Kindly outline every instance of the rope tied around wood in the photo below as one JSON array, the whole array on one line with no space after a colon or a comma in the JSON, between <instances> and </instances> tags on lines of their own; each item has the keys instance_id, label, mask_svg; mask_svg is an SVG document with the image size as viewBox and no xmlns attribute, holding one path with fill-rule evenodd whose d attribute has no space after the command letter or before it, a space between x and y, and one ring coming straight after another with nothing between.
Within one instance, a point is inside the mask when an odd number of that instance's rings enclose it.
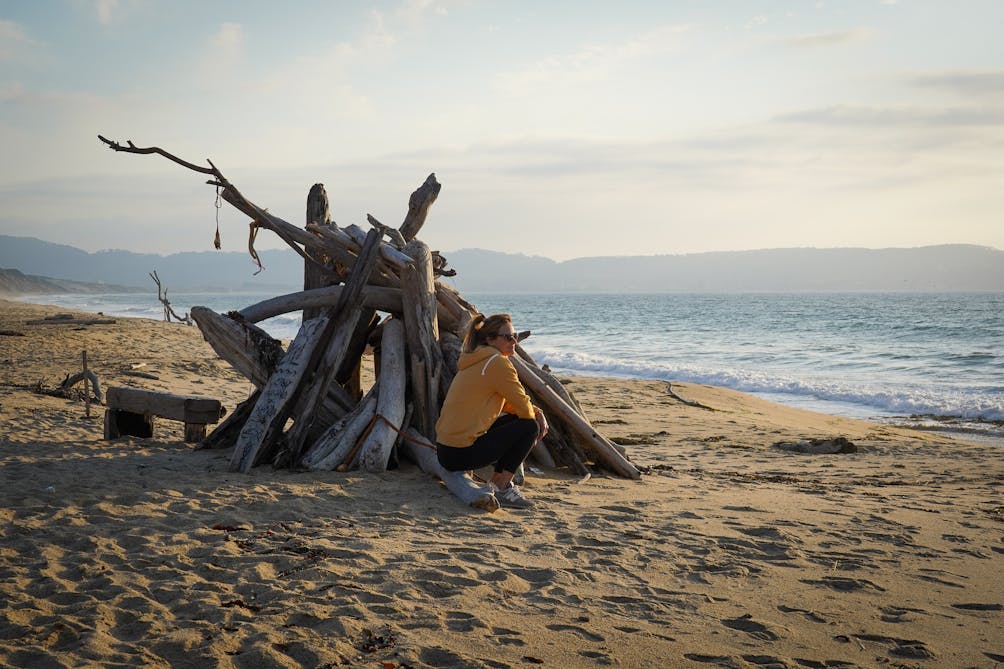
<instances>
[{"instance_id":1,"label":"rope tied around wood","mask_svg":"<svg viewBox=\"0 0 1004 669\"><path fill-rule=\"evenodd\" d=\"M258 270L254 274L255 276L265 269L254 247L255 241L260 224L256 219L249 224L249 232L248 247L252 260L257 264Z\"/></svg>"},{"instance_id":2,"label":"rope tied around wood","mask_svg":"<svg viewBox=\"0 0 1004 669\"><path fill-rule=\"evenodd\" d=\"M405 440L411 443L422 446L435 452L437 451L436 446L425 440L420 440L413 437L400 429L381 413L376 412L366 427L341 465L335 468L338 471L343 472L348 470L352 462L376 425L380 420L384 423Z\"/></svg>"}]
</instances>

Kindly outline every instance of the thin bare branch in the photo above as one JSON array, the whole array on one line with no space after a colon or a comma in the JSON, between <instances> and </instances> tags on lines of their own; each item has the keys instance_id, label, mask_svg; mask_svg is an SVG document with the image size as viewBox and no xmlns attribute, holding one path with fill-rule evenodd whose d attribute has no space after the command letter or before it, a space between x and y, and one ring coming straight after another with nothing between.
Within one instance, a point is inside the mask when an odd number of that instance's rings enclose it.
<instances>
[{"instance_id":1,"label":"thin bare branch","mask_svg":"<svg viewBox=\"0 0 1004 669\"><path fill-rule=\"evenodd\" d=\"M127 140L127 146L123 146L119 143L98 135L99 140L106 144L111 150L130 153L141 154L158 154L176 163L194 171L214 176L226 184L226 180L208 158L209 168L199 166L182 159L158 147L136 147L131 140Z\"/></svg>"}]
</instances>

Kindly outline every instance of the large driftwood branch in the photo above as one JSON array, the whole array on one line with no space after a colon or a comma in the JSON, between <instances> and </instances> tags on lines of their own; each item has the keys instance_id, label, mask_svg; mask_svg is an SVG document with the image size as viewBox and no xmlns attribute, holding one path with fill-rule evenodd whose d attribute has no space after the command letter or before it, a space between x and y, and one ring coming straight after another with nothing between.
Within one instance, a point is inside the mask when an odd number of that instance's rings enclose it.
<instances>
[{"instance_id":1,"label":"large driftwood branch","mask_svg":"<svg viewBox=\"0 0 1004 669\"><path fill-rule=\"evenodd\" d=\"M294 225L270 213L247 199L222 173L208 158L207 162L210 167L202 167L178 157L158 147L137 147L129 140L126 146L98 135L99 139L114 151L137 154L157 154L193 171L214 177L208 183L221 189L220 197L253 220L252 235L254 227L263 227L272 231L307 262L317 265L323 272L332 273L331 269L322 265L301 247L315 247L322 253L326 252L350 267L354 262L352 256L347 254L343 248Z\"/></svg>"},{"instance_id":2,"label":"large driftwood branch","mask_svg":"<svg viewBox=\"0 0 1004 669\"><path fill-rule=\"evenodd\" d=\"M402 224L399 229L405 241L410 241L415 238L425 222L429 209L438 197L442 186L437 180L434 173L431 173L420 187L413 192L409 199L409 210Z\"/></svg>"},{"instance_id":3,"label":"large driftwood branch","mask_svg":"<svg viewBox=\"0 0 1004 669\"><path fill-rule=\"evenodd\" d=\"M328 197L323 184L316 183L311 188L308 194L306 209L306 227L313 225L328 227L331 222ZM319 266L323 266L325 259L324 254L309 247L304 250L317 262L304 264L304 290L324 287L332 284L330 274L321 270ZM302 318L308 320L320 315L320 310L313 308L304 308Z\"/></svg>"},{"instance_id":4,"label":"large driftwood branch","mask_svg":"<svg viewBox=\"0 0 1004 669\"><path fill-rule=\"evenodd\" d=\"M621 476L634 479L640 478L640 472L614 446L595 431L590 423L571 407L552 389L530 370L526 362L516 355L510 359L516 368L520 381L535 392L538 397L544 401L547 409L558 418L562 419L568 426L610 470Z\"/></svg>"},{"instance_id":5,"label":"large driftwood branch","mask_svg":"<svg viewBox=\"0 0 1004 669\"><path fill-rule=\"evenodd\" d=\"M304 320L308 320L306 313L307 308L315 310L324 307L332 307L337 304L344 289L342 285L323 287L273 297L243 308L238 312L246 321L256 323L280 315L296 311L304 310ZM401 293L399 289L368 286L363 289L361 299L364 306L388 312L399 312L401 308Z\"/></svg>"},{"instance_id":6,"label":"large driftwood branch","mask_svg":"<svg viewBox=\"0 0 1004 669\"><path fill-rule=\"evenodd\" d=\"M239 373L250 380L256 386L260 387L264 385L275 370L284 353L280 343L265 332L250 322L224 316L204 306L194 306L191 311L192 315L204 337L220 358L226 361Z\"/></svg>"},{"instance_id":7,"label":"large driftwood branch","mask_svg":"<svg viewBox=\"0 0 1004 669\"><path fill-rule=\"evenodd\" d=\"M402 274L403 292L403 317L409 353L411 394L415 410L415 424L419 432L429 439L435 439L435 426L439 416L440 398L440 384L444 367L442 353L439 344L439 329L437 317L437 305L430 253L427 245L416 239L408 243L404 250L414 259L413 265Z\"/></svg>"}]
</instances>

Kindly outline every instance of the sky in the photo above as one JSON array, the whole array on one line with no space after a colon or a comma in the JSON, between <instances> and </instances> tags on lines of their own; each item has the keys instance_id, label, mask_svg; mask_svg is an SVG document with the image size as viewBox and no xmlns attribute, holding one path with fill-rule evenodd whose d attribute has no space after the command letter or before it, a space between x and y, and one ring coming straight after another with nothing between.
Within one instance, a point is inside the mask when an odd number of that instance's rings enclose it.
<instances>
[{"instance_id":1,"label":"sky","mask_svg":"<svg viewBox=\"0 0 1004 669\"><path fill-rule=\"evenodd\" d=\"M0 0L0 234L35 237L88 250L119 249L148 253L211 250L218 219L224 250L246 249L249 220L225 204L220 208L206 178L159 157L112 152L96 136L164 149L195 164L211 160L247 198L293 224L304 225L306 196L313 183L324 183L336 224L367 227L366 214L397 227L406 214L409 195L433 172L443 188L419 237L437 251L478 248L563 259L589 256L675 254L785 247L907 247L963 242L1004 249L1004 4L998 0L676 0L672 1L404 0L382 2L270 0ZM265 230L255 240L258 250L284 246Z\"/></svg>"}]
</instances>

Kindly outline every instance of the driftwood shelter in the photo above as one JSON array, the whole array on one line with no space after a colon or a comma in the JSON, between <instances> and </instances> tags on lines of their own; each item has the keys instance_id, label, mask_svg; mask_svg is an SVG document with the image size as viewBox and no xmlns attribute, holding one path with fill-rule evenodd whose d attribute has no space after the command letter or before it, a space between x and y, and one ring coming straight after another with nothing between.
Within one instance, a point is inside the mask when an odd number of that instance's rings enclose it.
<instances>
[{"instance_id":1,"label":"driftwood shelter","mask_svg":"<svg viewBox=\"0 0 1004 669\"><path fill-rule=\"evenodd\" d=\"M251 202L207 159L208 167L187 162L157 147L137 147L130 141L124 145L99 136L112 151L160 155L190 170L207 175L221 198L251 219L249 251L256 260L253 242L259 229L269 229L304 259L304 289L221 315L205 307L192 307L191 316L217 354L253 383L257 390L202 442L207 447L231 448L230 470L244 472L259 464L315 470L385 470L397 452L411 458L426 472L439 478L464 502L483 508L496 509L495 500L464 474L444 472L435 457L435 425L443 398L456 371L463 333L478 309L439 277L453 275L444 258L417 237L441 188L433 173L410 195L406 217L398 228L389 227L368 214L369 232L355 225L340 226L331 220L325 187L316 183L308 193L305 228L293 225ZM563 470L585 479L597 468L622 477L637 478L641 475L622 450L596 431L561 382L518 346L513 362L532 400L546 411L552 429L530 455L542 469ZM298 333L286 348L255 324L269 317L302 310L303 320ZM371 349L375 383L364 393L359 379Z\"/></svg>"}]
</instances>

